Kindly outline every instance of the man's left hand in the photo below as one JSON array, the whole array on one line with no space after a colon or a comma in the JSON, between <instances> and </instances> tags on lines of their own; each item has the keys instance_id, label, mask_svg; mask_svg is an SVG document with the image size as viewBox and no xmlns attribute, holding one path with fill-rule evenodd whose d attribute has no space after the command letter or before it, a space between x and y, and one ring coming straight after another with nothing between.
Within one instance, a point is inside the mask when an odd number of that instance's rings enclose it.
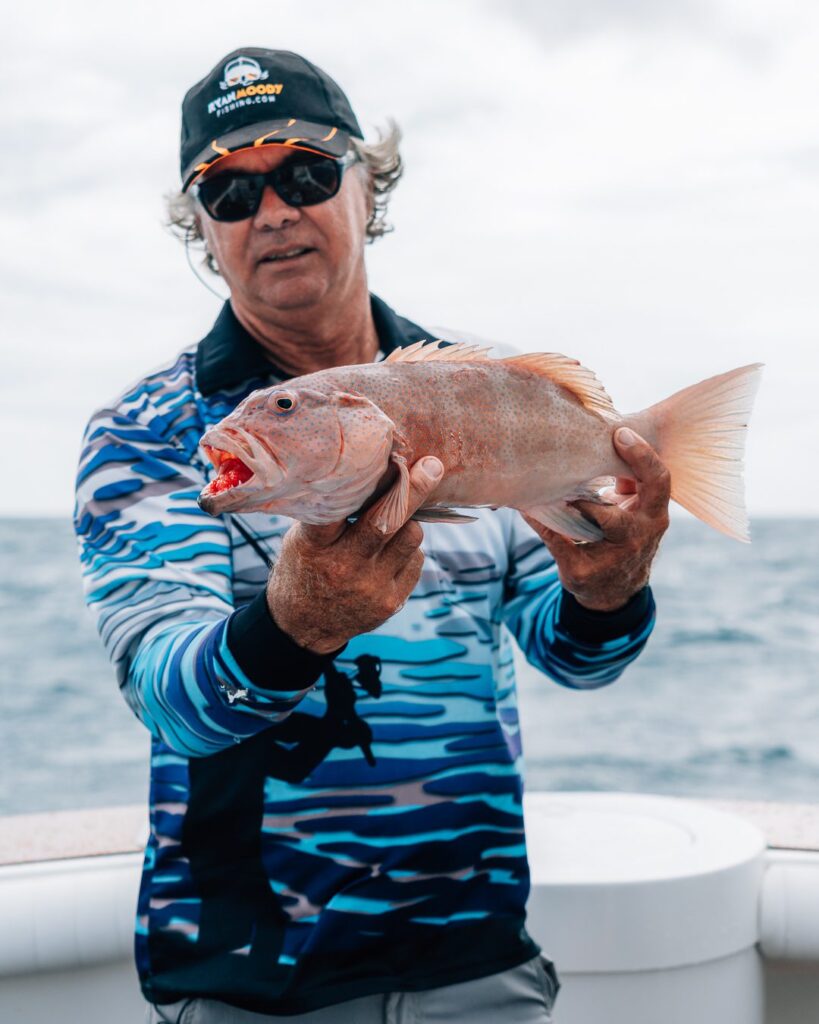
<instances>
[{"instance_id":1,"label":"man's left hand","mask_svg":"<svg viewBox=\"0 0 819 1024\"><path fill-rule=\"evenodd\" d=\"M618 477L614 491L604 492L604 496L615 504L603 505L587 501L571 503L600 526L605 536L599 542L577 544L526 516L523 517L547 545L555 560L562 585L586 608L597 611L614 611L622 607L648 583L651 565L661 538L669 523L670 474L654 450L641 436L623 427L614 433L614 445L619 456L632 470L634 478ZM627 443L629 433L634 442Z\"/></svg>"}]
</instances>

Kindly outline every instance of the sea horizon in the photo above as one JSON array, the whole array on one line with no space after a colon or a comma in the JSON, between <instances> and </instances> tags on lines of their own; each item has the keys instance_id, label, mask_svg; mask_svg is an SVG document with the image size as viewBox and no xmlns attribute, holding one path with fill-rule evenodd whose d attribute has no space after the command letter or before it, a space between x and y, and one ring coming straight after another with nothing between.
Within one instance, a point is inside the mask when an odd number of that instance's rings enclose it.
<instances>
[{"instance_id":1,"label":"sea horizon","mask_svg":"<svg viewBox=\"0 0 819 1024\"><path fill-rule=\"evenodd\" d=\"M652 576L658 623L644 651L615 684L588 693L563 688L518 659L518 680L526 785L535 790L613 790L711 798L813 802L819 777L819 752L815 740L819 716L819 688L814 683L819 644L819 532L795 524L816 522L813 516L752 517L752 544L737 543L687 516L673 522L660 547ZM83 600L80 571L70 518L0 516L0 609L5 627L0 636L0 688L4 708L0 764L0 815L142 802L147 798L149 734L124 704Z\"/></svg>"}]
</instances>

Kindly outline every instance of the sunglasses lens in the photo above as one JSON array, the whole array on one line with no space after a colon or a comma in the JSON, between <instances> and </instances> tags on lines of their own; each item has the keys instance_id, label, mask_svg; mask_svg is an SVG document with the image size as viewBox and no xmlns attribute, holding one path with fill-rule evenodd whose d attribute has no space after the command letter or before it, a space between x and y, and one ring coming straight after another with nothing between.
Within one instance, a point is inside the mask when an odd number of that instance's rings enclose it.
<instances>
[{"instance_id":1,"label":"sunglasses lens","mask_svg":"<svg viewBox=\"0 0 819 1024\"><path fill-rule=\"evenodd\" d=\"M341 169L336 160L322 157L309 158L288 161L277 169L275 189L283 201L293 206L306 206L318 204L334 196L338 191L341 181Z\"/></svg>"},{"instance_id":2,"label":"sunglasses lens","mask_svg":"<svg viewBox=\"0 0 819 1024\"><path fill-rule=\"evenodd\" d=\"M341 187L342 165L334 159L321 156L308 155L300 158L290 159L267 174L225 173L205 179L198 184L198 197L207 212L213 220L231 222L249 218L258 211L265 186L270 183L284 203L296 207L315 205L333 197Z\"/></svg>"},{"instance_id":3,"label":"sunglasses lens","mask_svg":"<svg viewBox=\"0 0 819 1024\"><path fill-rule=\"evenodd\" d=\"M250 175L224 174L202 181L199 186L199 197L208 214L216 221L238 221L252 216L258 209L265 183L263 175Z\"/></svg>"}]
</instances>

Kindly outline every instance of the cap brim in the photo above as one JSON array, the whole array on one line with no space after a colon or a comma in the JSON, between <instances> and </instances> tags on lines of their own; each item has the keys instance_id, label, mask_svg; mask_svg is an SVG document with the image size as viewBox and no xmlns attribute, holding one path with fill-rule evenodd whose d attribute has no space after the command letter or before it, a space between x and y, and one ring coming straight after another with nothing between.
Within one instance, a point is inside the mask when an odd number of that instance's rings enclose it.
<instances>
[{"instance_id":1,"label":"cap brim","mask_svg":"<svg viewBox=\"0 0 819 1024\"><path fill-rule=\"evenodd\" d=\"M340 129L291 118L254 123L235 130L215 139L189 162L182 176L182 188L183 192L202 174L225 156L242 150L268 145L281 145L299 149L305 149L334 157L343 157L349 148L350 135Z\"/></svg>"}]
</instances>

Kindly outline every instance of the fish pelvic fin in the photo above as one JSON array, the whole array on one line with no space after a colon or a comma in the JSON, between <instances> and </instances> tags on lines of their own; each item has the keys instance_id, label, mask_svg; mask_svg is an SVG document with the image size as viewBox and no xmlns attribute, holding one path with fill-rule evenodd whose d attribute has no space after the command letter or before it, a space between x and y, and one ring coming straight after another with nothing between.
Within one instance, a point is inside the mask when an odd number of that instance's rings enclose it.
<instances>
[{"instance_id":1,"label":"fish pelvic fin","mask_svg":"<svg viewBox=\"0 0 819 1024\"><path fill-rule=\"evenodd\" d=\"M746 431L763 364L755 363L713 377L685 389L633 417L627 417L626 422L641 433L641 423L646 425L646 433L655 435L657 451L670 473L672 498L702 521L730 537L745 542L750 540L749 525L744 503L743 465Z\"/></svg>"},{"instance_id":2,"label":"fish pelvic fin","mask_svg":"<svg viewBox=\"0 0 819 1024\"><path fill-rule=\"evenodd\" d=\"M520 510L532 519L567 538L577 541L594 542L601 540L604 536L602 529L596 524L585 518L580 511L563 500L551 504L528 507Z\"/></svg>"},{"instance_id":3,"label":"fish pelvic fin","mask_svg":"<svg viewBox=\"0 0 819 1024\"><path fill-rule=\"evenodd\" d=\"M488 355L490 348L474 344L436 340L432 342L420 341L406 347L396 349L387 356L383 363L394 362L400 362L411 363L433 361L449 361L453 362L468 361L486 361L492 358Z\"/></svg>"},{"instance_id":4,"label":"fish pelvic fin","mask_svg":"<svg viewBox=\"0 0 819 1024\"><path fill-rule=\"evenodd\" d=\"M582 365L576 360L558 353L531 353L504 358L502 362L510 366L545 377L574 395L585 408L605 420L619 418L612 401L602 384L592 371Z\"/></svg>"}]
</instances>

